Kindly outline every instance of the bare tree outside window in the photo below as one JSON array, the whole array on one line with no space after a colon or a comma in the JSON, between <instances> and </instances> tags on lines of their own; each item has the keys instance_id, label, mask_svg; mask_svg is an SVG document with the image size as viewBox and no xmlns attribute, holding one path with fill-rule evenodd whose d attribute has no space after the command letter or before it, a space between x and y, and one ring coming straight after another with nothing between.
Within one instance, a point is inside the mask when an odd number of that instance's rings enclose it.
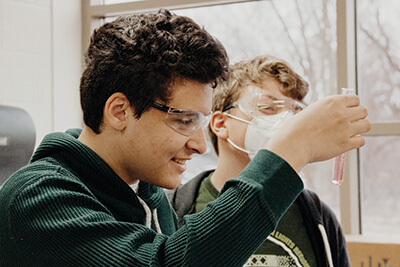
<instances>
[{"instance_id":1,"label":"bare tree outside window","mask_svg":"<svg viewBox=\"0 0 400 267\"><path fill-rule=\"evenodd\" d=\"M360 0L358 3L358 53L359 75L360 95L364 104L372 111L369 115L369 119L373 122L391 122L395 121L400 122L400 56L399 52L400 46L400 36L398 32L400 25L400 20L398 16L400 9L400 2L391 0L377 0L373 1L367 0Z\"/></svg>"}]
</instances>

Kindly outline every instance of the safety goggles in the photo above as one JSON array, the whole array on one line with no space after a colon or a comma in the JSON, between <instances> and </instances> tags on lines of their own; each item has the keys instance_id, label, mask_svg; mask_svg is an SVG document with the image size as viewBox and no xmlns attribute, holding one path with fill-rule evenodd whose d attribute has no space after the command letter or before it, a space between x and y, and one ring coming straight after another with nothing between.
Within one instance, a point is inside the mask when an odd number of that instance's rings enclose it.
<instances>
[{"instance_id":1,"label":"safety goggles","mask_svg":"<svg viewBox=\"0 0 400 267\"><path fill-rule=\"evenodd\" d=\"M306 105L290 98L282 96L277 97L271 94L262 92L254 92L250 94L245 96L231 104L223 108L223 112L231 109L232 108L237 107L246 114L255 117L266 115L275 115L280 113L289 111L294 114L296 114L304 109Z\"/></svg>"},{"instance_id":2,"label":"safety goggles","mask_svg":"<svg viewBox=\"0 0 400 267\"><path fill-rule=\"evenodd\" d=\"M186 136L192 135L197 129L205 127L209 123L211 116L211 111L209 115L204 115L203 113L186 109L179 109L170 107L154 102L153 101L152 107L167 113L165 117L164 116L164 121L166 124L177 132Z\"/></svg>"}]
</instances>

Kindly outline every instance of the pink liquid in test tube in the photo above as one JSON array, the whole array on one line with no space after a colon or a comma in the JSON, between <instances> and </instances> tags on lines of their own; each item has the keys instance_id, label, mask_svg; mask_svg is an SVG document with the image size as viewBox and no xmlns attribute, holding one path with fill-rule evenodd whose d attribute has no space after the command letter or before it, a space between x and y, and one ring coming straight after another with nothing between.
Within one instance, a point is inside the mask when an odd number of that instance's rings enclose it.
<instances>
[{"instance_id":1,"label":"pink liquid in test tube","mask_svg":"<svg viewBox=\"0 0 400 267\"><path fill-rule=\"evenodd\" d=\"M346 153L344 153L340 155L336 157L335 157L334 161L333 172L332 182L337 185L341 185L343 181L344 171L345 162L346 158ZM342 88L341 93L342 94L354 94L354 89L352 88Z\"/></svg>"}]
</instances>

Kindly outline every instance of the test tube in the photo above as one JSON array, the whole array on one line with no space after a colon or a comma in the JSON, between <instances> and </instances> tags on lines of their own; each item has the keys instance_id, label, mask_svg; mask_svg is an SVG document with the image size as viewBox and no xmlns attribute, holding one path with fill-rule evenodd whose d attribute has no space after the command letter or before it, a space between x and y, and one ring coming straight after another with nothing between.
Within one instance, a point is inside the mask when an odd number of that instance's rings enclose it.
<instances>
[{"instance_id":1,"label":"test tube","mask_svg":"<svg viewBox=\"0 0 400 267\"><path fill-rule=\"evenodd\" d=\"M340 155L334 158L333 173L332 182L337 185L341 185L343 181L344 169L346 158L346 153L344 153ZM342 88L341 90L341 94L345 95L348 94L354 94L354 89L352 88Z\"/></svg>"}]
</instances>

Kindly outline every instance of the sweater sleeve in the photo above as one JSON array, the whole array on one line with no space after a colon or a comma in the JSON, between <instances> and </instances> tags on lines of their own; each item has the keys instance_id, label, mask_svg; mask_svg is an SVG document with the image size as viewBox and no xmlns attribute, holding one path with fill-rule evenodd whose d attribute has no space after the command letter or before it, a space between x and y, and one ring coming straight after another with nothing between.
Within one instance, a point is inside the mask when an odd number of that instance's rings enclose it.
<instances>
[{"instance_id":1,"label":"sweater sleeve","mask_svg":"<svg viewBox=\"0 0 400 267\"><path fill-rule=\"evenodd\" d=\"M237 180L233 179L226 183L219 198L211 203L200 213L185 216L186 223L181 229L169 236L156 233L141 224L116 220L108 209L81 185L66 181L61 178L55 180L42 178L40 185L26 186L15 198L9 208L8 235L9 240L4 240L6 235L2 235L2 244L6 241L9 260L1 259L11 266L184 266L242 266L247 259L275 227L280 218L302 190L303 184L294 170L281 158L269 151L261 150Z\"/></svg>"},{"instance_id":2,"label":"sweater sleeve","mask_svg":"<svg viewBox=\"0 0 400 267\"><path fill-rule=\"evenodd\" d=\"M201 259L205 266L242 266L250 256L276 227L279 220L303 189L303 183L297 174L286 161L269 151L261 150L240 175L237 179L232 179L226 182L218 198L214 201L210 202L202 212L185 216L185 224L183 228L188 230L189 243L194 251L204 251L204 255L200 257L195 256L190 262L189 266L197 266L195 261Z\"/></svg>"}]
</instances>

